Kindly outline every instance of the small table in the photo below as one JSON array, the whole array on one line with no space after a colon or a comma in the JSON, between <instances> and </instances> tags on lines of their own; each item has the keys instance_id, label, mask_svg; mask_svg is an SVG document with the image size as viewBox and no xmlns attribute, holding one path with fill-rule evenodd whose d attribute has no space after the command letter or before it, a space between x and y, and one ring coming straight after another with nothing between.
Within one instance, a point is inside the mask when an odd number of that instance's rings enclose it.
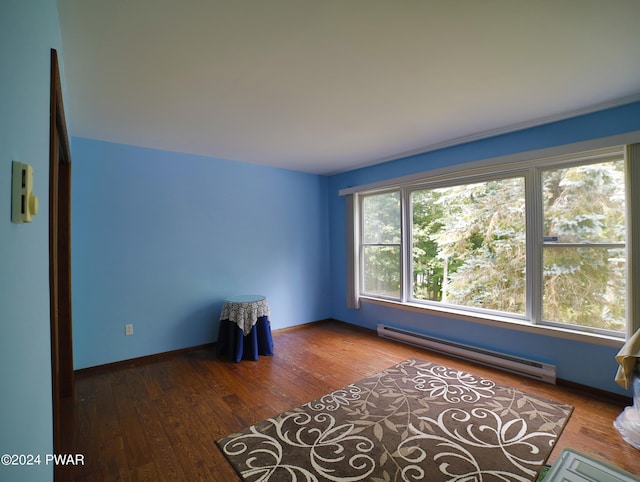
<instances>
[{"instance_id":1,"label":"small table","mask_svg":"<svg viewBox=\"0 0 640 482\"><path fill-rule=\"evenodd\" d=\"M257 360L259 355L268 356L273 355L273 342L269 319L270 311L266 297L262 295L241 295L225 299L220 318L220 322L217 345L217 356L227 355L231 360L238 362L243 359L248 360Z\"/></svg>"}]
</instances>

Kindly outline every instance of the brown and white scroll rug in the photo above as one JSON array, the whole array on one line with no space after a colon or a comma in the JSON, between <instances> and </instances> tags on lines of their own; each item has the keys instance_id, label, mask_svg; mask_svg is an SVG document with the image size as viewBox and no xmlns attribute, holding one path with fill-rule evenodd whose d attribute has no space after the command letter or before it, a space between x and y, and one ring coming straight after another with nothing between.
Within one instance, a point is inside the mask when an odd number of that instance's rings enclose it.
<instances>
[{"instance_id":1,"label":"brown and white scroll rug","mask_svg":"<svg viewBox=\"0 0 640 482\"><path fill-rule=\"evenodd\" d=\"M244 481L365 481L384 482L397 481L534 481L572 412L572 407L517 390L470 374L416 359L410 359L372 376L217 441L219 447Z\"/></svg>"}]
</instances>

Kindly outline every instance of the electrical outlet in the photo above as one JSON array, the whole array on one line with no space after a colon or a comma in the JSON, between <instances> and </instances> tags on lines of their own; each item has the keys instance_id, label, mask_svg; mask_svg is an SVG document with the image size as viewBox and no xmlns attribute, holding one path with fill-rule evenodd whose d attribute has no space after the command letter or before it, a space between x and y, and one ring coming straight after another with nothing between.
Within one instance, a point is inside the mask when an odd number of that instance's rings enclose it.
<instances>
[{"instance_id":1,"label":"electrical outlet","mask_svg":"<svg viewBox=\"0 0 640 482\"><path fill-rule=\"evenodd\" d=\"M133 335L133 324L126 324L125 327L125 334L126 336L130 336Z\"/></svg>"}]
</instances>

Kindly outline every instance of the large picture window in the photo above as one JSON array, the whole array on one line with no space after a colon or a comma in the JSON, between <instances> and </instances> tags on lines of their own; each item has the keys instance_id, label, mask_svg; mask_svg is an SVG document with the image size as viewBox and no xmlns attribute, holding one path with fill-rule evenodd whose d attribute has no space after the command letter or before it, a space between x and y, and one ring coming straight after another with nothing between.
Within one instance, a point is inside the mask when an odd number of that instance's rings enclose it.
<instances>
[{"instance_id":1,"label":"large picture window","mask_svg":"<svg viewBox=\"0 0 640 482\"><path fill-rule=\"evenodd\" d=\"M628 322L628 218L629 175L623 147L553 158L454 171L429 178L416 179L357 193L357 249L358 297L392 301L415 306L517 322L622 338L626 335Z\"/></svg>"}]
</instances>

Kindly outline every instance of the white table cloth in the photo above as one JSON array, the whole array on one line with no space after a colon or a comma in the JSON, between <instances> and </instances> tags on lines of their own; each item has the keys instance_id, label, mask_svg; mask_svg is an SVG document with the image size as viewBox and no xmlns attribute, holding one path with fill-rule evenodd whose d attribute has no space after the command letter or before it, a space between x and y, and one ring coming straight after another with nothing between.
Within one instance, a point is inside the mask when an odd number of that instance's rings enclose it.
<instances>
[{"instance_id":1,"label":"white table cloth","mask_svg":"<svg viewBox=\"0 0 640 482\"><path fill-rule=\"evenodd\" d=\"M220 318L220 320L227 320L236 323L245 336L249 334L260 317L269 316L270 312L266 297L261 295L241 295L225 300Z\"/></svg>"}]
</instances>

